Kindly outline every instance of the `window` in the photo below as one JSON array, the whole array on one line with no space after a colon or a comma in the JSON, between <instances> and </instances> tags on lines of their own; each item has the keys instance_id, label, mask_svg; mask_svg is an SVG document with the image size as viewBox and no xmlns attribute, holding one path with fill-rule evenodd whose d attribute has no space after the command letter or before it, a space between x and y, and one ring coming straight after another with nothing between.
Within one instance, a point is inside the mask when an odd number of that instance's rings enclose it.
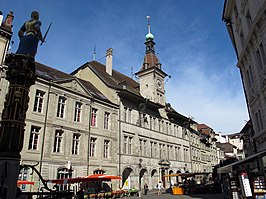
<instances>
[{"instance_id":1,"label":"window","mask_svg":"<svg viewBox=\"0 0 266 199\"><path fill-rule=\"evenodd\" d=\"M62 118L64 118L64 114L66 105L66 98L62 96L59 96L58 102L57 113L57 117Z\"/></svg>"},{"instance_id":2,"label":"window","mask_svg":"<svg viewBox=\"0 0 266 199\"><path fill-rule=\"evenodd\" d=\"M235 17L238 18L238 14L239 16L237 8L235 5L233 9L234 9L234 11Z\"/></svg>"},{"instance_id":3,"label":"window","mask_svg":"<svg viewBox=\"0 0 266 199\"><path fill-rule=\"evenodd\" d=\"M110 118L108 117L110 117L110 113L106 112L104 114L104 129L109 129L109 122Z\"/></svg>"},{"instance_id":4,"label":"window","mask_svg":"<svg viewBox=\"0 0 266 199\"><path fill-rule=\"evenodd\" d=\"M158 143L154 142L154 156L156 159L157 155L157 144Z\"/></svg>"},{"instance_id":5,"label":"window","mask_svg":"<svg viewBox=\"0 0 266 199\"><path fill-rule=\"evenodd\" d=\"M132 154L132 149L131 151L132 147L132 137L129 137L128 142L128 154Z\"/></svg>"},{"instance_id":6,"label":"window","mask_svg":"<svg viewBox=\"0 0 266 199\"><path fill-rule=\"evenodd\" d=\"M152 142L150 142L150 157L153 157L154 149L154 143Z\"/></svg>"},{"instance_id":7,"label":"window","mask_svg":"<svg viewBox=\"0 0 266 199\"><path fill-rule=\"evenodd\" d=\"M72 154L74 155L78 155L79 154L79 150L80 138L81 135L79 133L75 133L73 134L72 147Z\"/></svg>"},{"instance_id":8,"label":"window","mask_svg":"<svg viewBox=\"0 0 266 199\"><path fill-rule=\"evenodd\" d=\"M259 109L255 114L255 117L258 131L262 130L263 128L263 122L261 112Z\"/></svg>"},{"instance_id":9,"label":"window","mask_svg":"<svg viewBox=\"0 0 266 199\"><path fill-rule=\"evenodd\" d=\"M181 153L180 149L181 150L180 146L176 146L175 149L175 156L176 160L181 160L180 157Z\"/></svg>"},{"instance_id":10,"label":"window","mask_svg":"<svg viewBox=\"0 0 266 199\"><path fill-rule=\"evenodd\" d=\"M143 152L143 140L141 139L139 139L139 155L142 156Z\"/></svg>"},{"instance_id":11,"label":"window","mask_svg":"<svg viewBox=\"0 0 266 199\"><path fill-rule=\"evenodd\" d=\"M166 156L168 160L171 158L170 155L170 145L167 145L167 150L166 148L167 152L167 156Z\"/></svg>"},{"instance_id":12,"label":"window","mask_svg":"<svg viewBox=\"0 0 266 199\"><path fill-rule=\"evenodd\" d=\"M154 116L153 121L153 129L151 130L156 130L156 118Z\"/></svg>"},{"instance_id":13,"label":"window","mask_svg":"<svg viewBox=\"0 0 266 199\"><path fill-rule=\"evenodd\" d=\"M97 112L98 110L94 108L92 108L91 117L91 126L96 126L97 122Z\"/></svg>"},{"instance_id":14,"label":"window","mask_svg":"<svg viewBox=\"0 0 266 199\"><path fill-rule=\"evenodd\" d=\"M254 80L252 70L250 65L247 71L247 75L248 83L250 87L253 85Z\"/></svg>"},{"instance_id":15,"label":"window","mask_svg":"<svg viewBox=\"0 0 266 199\"><path fill-rule=\"evenodd\" d=\"M127 107L124 107L124 122L127 122Z\"/></svg>"},{"instance_id":16,"label":"window","mask_svg":"<svg viewBox=\"0 0 266 199\"><path fill-rule=\"evenodd\" d=\"M28 169L26 168L22 168L20 171L18 178L20 180L27 180L28 176ZM26 186L27 185L23 184L21 185L20 186L20 187L22 191L26 191Z\"/></svg>"},{"instance_id":17,"label":"window","mask_svg":"<svg viewBox=\"0 0 266 199\"><path fill-rule=\"evenodd\" d=\"M76 102L75 106L74 121L76 122L80 122L81 120L81 113L82 103L80 102Z\"/></svg>"},{"instance_id":18,"label":"window","mask_svg":"<svg viewBox=\"0 0 266 199\"><path fill-rule=\"evenodd\" d=\"M265 66L266 62L266 56L263 45L261 44L263 43L260 43L259 48L261 56L262 61L264 64Z\"/></svg>"},{"instance_id":19,"label":"window","mask_svg":"<svg viewBox=\"0 0 266 199\"><path fill-rule=\"evenodd\" d=\"M143 153L144 151L143 155L146 156L147 156L147 140L143 140L143 148L144 150Z\"/></svg>"},{"instance_id":20,"label":"window","mask_svg":"<svg viewBox=\"0 0 266 199\"><path fill-rule=\"evenodd\" d=\"M256 53L256 57L258 68L259 73L261 71L263 67L262 58L259 50L257 50Z\"/></svg>"},{"instance_id":21,"label":"window","mask_svg":"<svg viewBox=\"0 0 266 199\"><path fill-rule=\"evenodd\" d=\"M28 149L31 150L38 150L39 137L40 135L39 130L40 132L40 127L32 126L31 128L30 137Z\"/></svg>"},{"instance_id":22,"label":"window","mask_svg":"<svg viewBox=\"0 0 266 199\"><path fill-rule=\"evenodd\" d=\"M133 137L127 136L125 134L124 139L123 153L126 154L132 154L132 141Z\"/></svg>"},{"instance_id":23,"label":"window","mask_svg":"<svg viewBox=\"0 0 266 199\"><path fill-rule=\"evenodd\" d=\"M72 178L72 174L73 170L71 169L63 168L59 168L57 174L57 179L63 179ZM65 183L67 184L58 185L59 191L66 190L70 189L70 184Z\"/></svg>"},{"instance_id":24,"label":"window","mask_svg":"<svg viewBox=\"0 0 266 199\"><path fill-rule=\"evenodd\" d=\"M94 169L93 174L103 174L107 173L103 170L99 169L95 170Z\"/></svg>"},{"instance_id":25,"label":"window","mask_svg":"<svg viewBox=\"0 0 266 199\"><path fill-rule=\"evenodd\" d=\"M95 157L96 155L96 142L97 138L91 138L90 141L90 157Z\"/></svg>"},{"instance_id":26,"label":"window","mask_svg":"<svg viewBox=\"0 0 266 199\"><path fill-rule=\"evenodd\" d=\"M128 122L131 123L131 119L132 109L128 109Z\"/></svg>"},{"instance_id":27,"label":"window","mask_svg":"<svg viewBox=\"0 0 266 199\"><path fill-rule=\"evenodd\" d=\"M162 159L163 155L162 156L163 152L162 144L159 144L159 158Z\"/></svg>"},{"instance_id":28,"label":"window","mask_svg":"<svg viewBox=\"0 0 266 199\"><path fill-rule=\"evenodd\" d=\"M252 20L249 10L248 10L246 14L246 18L247 24L249 31L251 29L252 21Z\"/></svg>"},{"instance_id":29,"label":"window","mask_svg":"<svg viewBox=\"0 0 266 199\"><path fill-rule=\"evenodd\" d=\"M139 139L139 155L142 156L146 156L147 154L147 140Z\"/></svg>"},{"instance_id":30,"label":"window","mask_svg":"<svg viewBox=\"0 0 266 199\"><path fill-rule=\"evenodd\" d=\"M188 148L184 148L183 151L184 149L184 161L189 161L189 157Z\"/></svg>"},{"instance_id":31,"label":"window","mask_svg":"<svg viewBox=\"0 0 266 199\"><path fill-rule=\"evenodd\" d=\"M60 153L62 149L63 133L65 133L61 130L56 130L55 133L54 148L53 152Z\"/></svg>"},{"instance_id":32,"label":"window","mask_svg":"<svg viewBox=\"0 0 266 199\"><path fill-rule=\"evenodd\" d=\"M110 144L110 140L104 140L104 152L103 157L105 158L109 158L109 152Z\"/></svg>"},{"instance_id":33,"label":"window","mask_svg":"<svg viewBox=\"0 0 266 199\"><path fill-rule=\"evenodd\" d=\"M244 35L242 30L241 29L240 33L239 37L240 35L240 39L242 47L244 46L244 40L245 42L244 37Z\"/></svg>"},{"instance_id":34,"label":"window","mask_svg":"<svg viewBox=\"0 0 266 199\"><path fill-rule=\"evenodd\" d=\"M38 90L36 90L35 100L34 104L34 108L33 111L35 112L39 112L41 113L42 111L44 99L45 92Z\"/></svg>"}]
</instances>

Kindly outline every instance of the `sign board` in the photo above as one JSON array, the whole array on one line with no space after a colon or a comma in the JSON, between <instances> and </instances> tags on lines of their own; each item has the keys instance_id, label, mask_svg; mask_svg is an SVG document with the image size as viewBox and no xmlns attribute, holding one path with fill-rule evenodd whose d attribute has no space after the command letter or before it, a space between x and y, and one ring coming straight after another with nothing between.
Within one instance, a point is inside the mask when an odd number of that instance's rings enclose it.
<instances>
[{"instance_id":1,"label":"sign board","mask_svg":"<svg viewBox=\"0 0 266 199\"><path fill-rule=\"evenodd\" d=\"M245 197L252 197L252 193L250 184L249 179L247 173L248 172L241 172L241 177L240 177L242 184L241 182L242 186L242 189L245 195Z\"/></svg>"}]
</instances>

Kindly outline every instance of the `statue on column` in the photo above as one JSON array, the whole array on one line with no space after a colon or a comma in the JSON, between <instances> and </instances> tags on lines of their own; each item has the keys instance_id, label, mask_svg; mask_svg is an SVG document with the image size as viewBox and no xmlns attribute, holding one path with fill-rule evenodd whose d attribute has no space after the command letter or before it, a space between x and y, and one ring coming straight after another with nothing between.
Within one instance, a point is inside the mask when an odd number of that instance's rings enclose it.
<instances>
[{"instance_id":1,"label":"statue on column","mask_svg":"<svg viewBox=\"0 0 266 199\"><path fill-rule=\"evenodd\" d=\"M39 14L37 11L33 11L31 14L31 20L25 22L21 28L18 33L20 40L19 46L17 51L16 54L29 55L33 57L34 58L37 52L38 43L39 41L44 42L44 39L42 35L41 30L40 28L42 24L40 20L39 22Z\"/></svg>"}]
</instances>

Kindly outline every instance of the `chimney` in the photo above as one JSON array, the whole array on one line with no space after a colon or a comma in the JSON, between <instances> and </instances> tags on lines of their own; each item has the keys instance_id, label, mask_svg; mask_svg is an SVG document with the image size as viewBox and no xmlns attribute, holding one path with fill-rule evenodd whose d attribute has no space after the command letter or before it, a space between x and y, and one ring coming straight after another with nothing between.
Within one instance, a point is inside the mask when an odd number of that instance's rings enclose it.
<instances>
[{"instance_id":1,"label":"chimney","mask_svg":"<svg viewBox=\"0 0 266 199\"><path fill-rule=\"evenodd\" d=\"M112 53L113 49L112 48L108 48L110 49L107 49L106 54L106 71L111 77L112 75L112 56L113 58Z\"/></svg>"}]
</instances>

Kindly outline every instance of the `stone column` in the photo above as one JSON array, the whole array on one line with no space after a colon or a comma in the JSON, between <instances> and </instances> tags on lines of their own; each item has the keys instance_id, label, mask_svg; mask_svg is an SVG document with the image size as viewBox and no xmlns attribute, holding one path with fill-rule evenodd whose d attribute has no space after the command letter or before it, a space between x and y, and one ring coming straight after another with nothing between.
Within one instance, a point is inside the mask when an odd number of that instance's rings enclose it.
<instances>
[{"instance_id":1,"label":"stone column","mask_svg":"<svg viewBox=\"0 0 266 199\"><path fill-rule=\"evenodd\" d=\"M11 54L6 57L6 64L8 67L7 75L6 79L10 82L4 105L4 109L2 115L2 119L0 122L1 126L0 127L0 198L4 198L11 199L16 198L17 187L17 183L19 171L20 159L20 153L23 147L24 136L25 126L26 112L28 108L29 98L29 92L30 86L34 84L36 79L35 70L35 65L34 58L28 56Z\"/></svg>"}]
</instances>

